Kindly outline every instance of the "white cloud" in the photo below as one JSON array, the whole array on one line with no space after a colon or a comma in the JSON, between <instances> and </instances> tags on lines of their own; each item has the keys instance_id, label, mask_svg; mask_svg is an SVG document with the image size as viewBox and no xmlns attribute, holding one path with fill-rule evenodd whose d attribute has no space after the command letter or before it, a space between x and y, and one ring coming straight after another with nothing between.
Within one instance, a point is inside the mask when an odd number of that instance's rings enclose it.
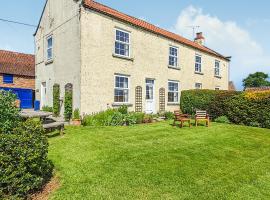
<instances>
[{"instance_id":1,"label":"white cloud","mask_svg":"<svg viewBox=\"0 0 270 200\"><path fill-rule=\"evenodd\" d=\"M207 46L221 53L226 56L232 56L231 71L231 78L240 88L242 79L246 77L250 73L257 71L263 71L269 73L270 71L270 58L265 52L262 46L255 41L250 35L248 31L238 26L236 22L230 21L221 21L218 17L208 14L204 13L202 9L189 6L181 12L178 18L177 22L173 28L174 32L181 34L186 37L191 38L192 36L192 30L187 26L194 26L192 25L200 26L199 30L203 32L206 39L206 46Z\"/></svg>"}]
</instances>

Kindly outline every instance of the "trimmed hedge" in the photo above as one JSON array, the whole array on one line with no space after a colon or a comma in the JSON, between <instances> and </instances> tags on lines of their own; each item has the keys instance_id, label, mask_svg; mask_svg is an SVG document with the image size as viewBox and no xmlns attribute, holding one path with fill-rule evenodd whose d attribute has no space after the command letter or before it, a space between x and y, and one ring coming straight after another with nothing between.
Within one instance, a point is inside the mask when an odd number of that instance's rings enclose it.
<instances>
[{"instance_id":1,"label":"trimmed hedge","mask_svg":"<svg viewBox=\"0 0 270 200\"><path fill-rule=\"evenodd\" d=\"M211 90L189 90L185 91L182 91L181 96L181 102L180 104L182 112L187 114L194 115L196 111L196 109L205 110L209 110L210 105L213 101L214 100L217 93L217 91Z\"/></svg>"},{"instance_id":2,"label":"trimmed hedge","mask_svg":"<svg viewBox=\"0 0 270 200\"><path fill-rule=\"evenodd\" d=\"M183 91L181 97L181 109L184 113L191 114L195 113L196 109L207 110L211 117L215 119L222 116L226 116L233 123L266 128L270 128L270 92L265 91L249 92L222 91L206 90L191 90L189 91Z\"/></svg>"}]
</instances>

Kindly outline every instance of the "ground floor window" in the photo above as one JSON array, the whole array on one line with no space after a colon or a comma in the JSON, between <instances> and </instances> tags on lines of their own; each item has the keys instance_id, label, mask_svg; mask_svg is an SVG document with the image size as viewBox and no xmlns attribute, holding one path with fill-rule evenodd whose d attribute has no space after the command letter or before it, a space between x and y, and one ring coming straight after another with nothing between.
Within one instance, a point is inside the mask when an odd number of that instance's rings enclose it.
<instances>
[{"instance_id":1,"label":"ground floor window","mask_svg":"<svg viewBox=\"0 0 270 200\"><path fill-rule=\"evenodd\" d=\"M114 102L117 103L128 103L129 101L129 77L125 76L117 76L119 75L115 76L115 81L114 98Z\"/></svg>"},{"instance_id":2,"label":"ground floor window","mask_svg":"<svg viewBox=\"0 0 270 200\"><path fill-rule=\"evenodd\" d=\"M195 89L202 89L202 83L195 83Z\"/></svg>"},{"instance_id":3,"label":"ground floor window","mask_svg":"<svg viewBox=\"0 0 270 200\"><path fill-rule=\"evenodd\" d=\"M171 103L178 103L179 101L179 82L173 81L169 81L168 84L168 102Z\"/></svg>"}]
</instances>

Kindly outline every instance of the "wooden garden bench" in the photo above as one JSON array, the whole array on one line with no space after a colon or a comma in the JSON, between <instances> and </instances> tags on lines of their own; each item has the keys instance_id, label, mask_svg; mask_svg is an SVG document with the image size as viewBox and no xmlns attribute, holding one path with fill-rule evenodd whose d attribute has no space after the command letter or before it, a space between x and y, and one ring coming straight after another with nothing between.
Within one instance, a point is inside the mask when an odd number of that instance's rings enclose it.
<instances>
[{"instance_id":1,"label":"wooden garden bench","mask_svg":"<svg viewBox=\"0 0 270 200\"><path fill-rule=\"evenodd\" d=\"M43 128L47 131L51 131L57 129L59 130L60 135L63 135L64 131L64 122L52 122L54 123L43 124Z\"/></svg>"},{"instance_id":2,"label":"wooden garden bench","mask_svg":"<svg viewBox=\"0 0 270 200\"><path fill-rule=\"evenodd\" d=\"M191 127L191 119L189 115L187 114L182 114L181 111L174 111L174 122L173 124L175 127L176 123L176 122L180 122L180 124L181 126L179 127L183 128L185 122L188 122L189 123L189 127Z\"/></svg>"},{"instance_id":3,"label":"wooden garden bench","mask_svg":"<svg viewBox=\"0 0 270 200\"><path fill-rule=\"evenodd\" d=\"M195 122L196 126L198 126L198 122L200 121L204 121L206 122L206 126L209 127L210 125L210 118L206 111L197 110L196 113L195 118Z\"/></svg>"}]
</instances>

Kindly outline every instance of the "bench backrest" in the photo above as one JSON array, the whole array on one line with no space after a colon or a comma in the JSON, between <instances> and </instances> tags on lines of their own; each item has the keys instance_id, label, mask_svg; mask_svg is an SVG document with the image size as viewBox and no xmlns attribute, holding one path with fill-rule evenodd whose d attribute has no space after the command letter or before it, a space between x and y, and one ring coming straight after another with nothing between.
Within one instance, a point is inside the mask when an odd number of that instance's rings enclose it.
<instances>
[{"instance_id":1,"label":"bench backrest","mask_svg":"<svg viewBox=\"0 0 270 200\"><path fill-rule=\"evenodd\" d=\"M200 118L203 119L207 118L208 114L207 116L207 111L203 111L197 110L196 113L196 118Z\"/></svg>"}]
</instances>

